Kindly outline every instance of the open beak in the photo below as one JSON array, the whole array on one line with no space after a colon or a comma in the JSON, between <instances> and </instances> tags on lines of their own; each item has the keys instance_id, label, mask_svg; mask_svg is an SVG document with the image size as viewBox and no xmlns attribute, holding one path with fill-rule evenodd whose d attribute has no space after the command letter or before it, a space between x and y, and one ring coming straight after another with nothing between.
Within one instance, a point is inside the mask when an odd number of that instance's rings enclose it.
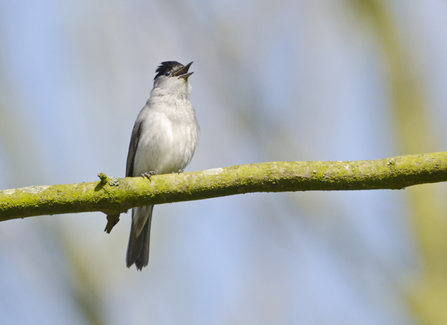
<instances>
[{"instance_id":1,"label":"open beak","mask_svg":"<svg viewBox=\"0 0 447 325\"><path fill-rule=\"evenodd\" d=\"M183 67L183 68L176 72L175 76L179 77L177 78L182 78L186 80L195 72L192 72L188 73L188 71L193 62L190 62L190 63Z\"/></svg>"}]
</instances>

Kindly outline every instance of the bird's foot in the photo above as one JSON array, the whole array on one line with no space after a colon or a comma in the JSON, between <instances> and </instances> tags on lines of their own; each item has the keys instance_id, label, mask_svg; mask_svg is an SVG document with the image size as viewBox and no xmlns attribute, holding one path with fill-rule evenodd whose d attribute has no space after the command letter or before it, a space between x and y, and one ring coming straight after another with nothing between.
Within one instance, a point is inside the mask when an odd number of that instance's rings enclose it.
<instances>
[{"instance_id":1,"label":"bird's foot","mask_svg":"<svg viewBox=\"0 0 447 325\"><path fill-rule=\"evenodd\" d=\"M182 169L180 169L176 172L179 174L184 172L184 170Z\"/></svg>"},{"instance_id":2,"label":"bird's foot","mask_svg":"<svg viewBox=\"0 0 447 325\"><path fill-rule=\"evenodd\" d=\"M145 172L141 174L142 179L143 178L148 178L146 179L151 180L151 177L157 173L154 171L148 171L150 172Z\"/></svg>"}]
</instances>

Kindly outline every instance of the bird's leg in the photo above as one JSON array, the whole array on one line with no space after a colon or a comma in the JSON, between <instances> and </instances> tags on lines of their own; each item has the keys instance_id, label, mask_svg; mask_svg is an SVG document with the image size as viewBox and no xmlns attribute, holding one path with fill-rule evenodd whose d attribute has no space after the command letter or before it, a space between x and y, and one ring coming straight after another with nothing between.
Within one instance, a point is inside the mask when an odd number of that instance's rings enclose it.
<instances>
[{"instance_id":1,"label":"bird's leg","mask_svg":"<svg viewBox=\"0 0 447 325\"><path fill-rule=\"evenodd\" d=\"M184 172L184 170L182 169L180 169L176 172L179 174Z\"/></svg>"},{"instance_id":2,"label":"bird's leg","mask_svg":"<svg viewBox=\"0 0 447 325\"><path fill-rule=\"evenodd\" d=\"M141 174L142 179L143 178L148 178L146 179L151 180L152 175L154 175L157 173L154 171L148 171L150 172L145 172Z\"/></svg>"}]
</instances>

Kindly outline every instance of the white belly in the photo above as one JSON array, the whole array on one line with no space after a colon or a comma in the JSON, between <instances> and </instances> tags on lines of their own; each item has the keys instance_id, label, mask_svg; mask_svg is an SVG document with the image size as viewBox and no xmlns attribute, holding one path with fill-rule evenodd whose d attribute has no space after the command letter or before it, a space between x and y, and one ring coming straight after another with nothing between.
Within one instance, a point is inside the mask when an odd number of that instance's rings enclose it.
<instances>
[{"instance_id":1,"label":"white belly","mask_svg":"<svg viewBox=\"0 0 447 325\"><path fill-rule=\"evenodd\" d=\"M134 177L145 172L154 172L158 174L177 172L184 169L190 161L194 153L198 138L198 129L194 115L192 121L190 118L173 120L162 114L155 113L149 115L147 121L143 126L139 141L134 163Z\"/></svg>"}]
</instances>

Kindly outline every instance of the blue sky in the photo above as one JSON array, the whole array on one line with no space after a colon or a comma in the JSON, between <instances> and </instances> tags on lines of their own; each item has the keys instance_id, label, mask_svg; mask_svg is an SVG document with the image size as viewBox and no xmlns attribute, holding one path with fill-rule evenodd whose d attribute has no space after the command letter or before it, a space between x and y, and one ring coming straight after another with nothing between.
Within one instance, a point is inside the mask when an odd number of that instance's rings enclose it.
<instances>
[{"instance_id":1,"label":"blue sky","mask_svg":"<svg viewBox=\"0 0 447 325\"><path fill-rule=\"evenodd\" d=\"M62 184L96 180L99 172L122 178L133 121L149 96L156 66L163 60L193 61L192 99L201 128L200 144L187 171L267 161L298 160L353 160L376 159L404 154L399 148L382 50L370 25L360 20L347 1L244 2L224 1L207 2L79 1L75 3L48 1L7 1L0 4L0 94L0 189L43 184ZM410 220L407 191L370 191L364 192L255 194L156 206L152 230L150 266L141 273L124 266L130 214L124 214L110 236L103 233L106 217L99 213L38 217L0 223L0 324L84 324L90 322L81 304L86 302L106 324L154 322L164 324L335 324L414 324L412 317L397 290L416 275L421 263ZM395 1L387 2L408 52L424 93L431 129L436 139L436 151L446 150L447 62L446 23L447 3L443 1Z\"/></svg>"}]
</instances>

